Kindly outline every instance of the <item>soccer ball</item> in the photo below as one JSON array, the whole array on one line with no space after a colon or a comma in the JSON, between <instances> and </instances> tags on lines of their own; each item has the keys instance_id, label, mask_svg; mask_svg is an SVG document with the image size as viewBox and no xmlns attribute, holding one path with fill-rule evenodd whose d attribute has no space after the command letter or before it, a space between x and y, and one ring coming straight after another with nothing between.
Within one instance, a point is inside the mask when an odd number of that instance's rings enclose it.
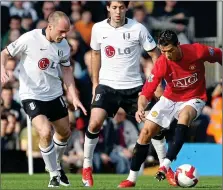
<instances>
[{"instance_id":1,"label":"soccer ball","mask_svg":"<svg viewBox=\"0 0 223 190\"><path fill-rule=\"evenodd\" d=\"M178 186L183 187L193 187L197 184L199 179L199 175L196 168L193 166L188 164L184 164L184 165L179 166L176 171L175 174L175 180Z\"/></svg>"}]
</instances>

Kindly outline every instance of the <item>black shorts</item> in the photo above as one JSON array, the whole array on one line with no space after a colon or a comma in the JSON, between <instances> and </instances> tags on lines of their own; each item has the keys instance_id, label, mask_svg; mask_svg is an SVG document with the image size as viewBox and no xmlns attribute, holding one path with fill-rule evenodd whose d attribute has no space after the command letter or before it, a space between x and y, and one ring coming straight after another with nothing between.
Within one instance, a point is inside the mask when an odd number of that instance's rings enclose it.
<instances>
[{"instance_id":1,"label":"black shorts","mask_svg":"<svg viewBox=\"0 0 223 190\"><path fill-rule=\"evenodd\" d=\"M52 122L68 116L68 113L66 104L63 99L61 95L60 97L50 101L43 101L31 99L22 100L23 109L24 109L26 113L30 118L31 120L35 117L39 115L44 115Z\"/></svg>"},{"instance_id":2,"label":"black shorts","mask_svg":"<svg viewBox=\"0 0 223 190\"><path fill-rule=\"evenodd\" d=\"M120 107L123 108L128 115L135 117L135 113L137 110L137 103L139 91L140 93L142 89L142 85L135 88L122 90L117 90L107 86L99 84L96 88L95 93L95 97L93 102L91 108L100 108L104 109L107 113L109 117L114 117L116 113Z\"/></svg>"}]
</instances>

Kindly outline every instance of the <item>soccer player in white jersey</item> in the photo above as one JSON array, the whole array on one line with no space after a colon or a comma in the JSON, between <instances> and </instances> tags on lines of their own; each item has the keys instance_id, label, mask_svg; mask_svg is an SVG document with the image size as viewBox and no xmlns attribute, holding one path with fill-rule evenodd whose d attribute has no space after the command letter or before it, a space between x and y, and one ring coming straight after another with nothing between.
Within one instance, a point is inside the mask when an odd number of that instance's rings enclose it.
<instances>
[{"instance_id":1,"label":"soccer player in white jersey","mask_svg":"<svg viewBox=\"0 0 223 190\"><path fill-rule=\"evenodd\" d=\"M50 174L50 179L48 187L58 187L60 184L66 186L70 185L69 181L66 176L60 165L61 158L67 145L67 141L71 133L69 126L67 107L62 97L63 92L61 81L59 77L58 68L60 66L63 74L63 80L72 98L73 104L76 110L79 106L86 115L86 111L85 109L79 100L75 91L75 85L72 72L70 65L70 49L65 37L70 28L70 21L66 14L57 10L49 16L47 29L36 29L24 34L17 40L7 46L1 53L1 83L3 84L8 81L9 77L5 68L5 64L9 56L13 57L19 54L21 55L20 64L20 74L19 78L20 84L19 94L25 111L29 116L40 137L39 147L46 166ZM53 139L51 136L51 126L54 126L54 132Z\"/></svg>"},{"instance_id":2,"label":"soccer player in white jersey","mask_svg":"<svg viewBox=\"0 0 223 190\"><path fill-rule=\"evenodd\" d=\"M138 95L142 88L142 79L140 73L140 64L141 48L143 47L151 57L154 63L155 63L160 54L152 37L143 25L131 19L125 17L129 1L107 1L107 9L110 14L110 18L98 23L93 26L91 39L92 57L92 73L93 93L92 106L89 126L85 134L84 153L84 158L82 180L84 186L93 186L93 180L92 173L93 171L92 162L94 150L98 141L99 132L106 117L113 117L116 113L120 106L130 115L134 116L136 111ZM162 142L155 145L157 147L162 149L159 153L165 154L165 142ZM131 166L133 170L138 171L138 164ZM158 157L163 159L163 155ZM145 148L149 147L148 143Z\"/></svg>"}]
</instances>

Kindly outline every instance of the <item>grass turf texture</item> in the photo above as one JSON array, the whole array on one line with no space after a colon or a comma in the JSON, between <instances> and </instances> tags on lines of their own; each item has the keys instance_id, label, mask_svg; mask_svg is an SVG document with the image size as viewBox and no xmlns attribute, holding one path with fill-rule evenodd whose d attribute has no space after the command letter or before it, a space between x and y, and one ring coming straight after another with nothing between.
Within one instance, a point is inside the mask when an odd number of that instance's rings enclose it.
<instances>
[{"instance_id":1,"label":"grass turf texture","mask_svg":"<svg viewBox=\"0 0 223 190\"><path fill-rule=\"evenodd\" d=\"M49 178L48 174L35 174L31 176L27 174L1 174L1 190L18 190L22 189L26 190L27 189L32 190L43 189L47 189L49 190L48 186ZM212 189L214 190L218 190L222 189L222 177L201 177L198 183L195 187L191 188L187 188L173 187L168 184L166 180L161 182L156 181L153 176L140 176L137 183L136 187L130 189L143 189L154 190L152 189L169 190L174 189L178 190L182 189L184 190L189 189L193 190L197 189L202 190L208 190ZM117 189L118 184L123 180L126 179L127 175L101 174L99 175L94 175L94 187L89 189ZM87 189L89 188L83 187L81 179L81 175L69 174L68 175L71 185L70 187L66 187L60 186L59 189L72 189L74 190Z\"/></svg>"}]
</instances>

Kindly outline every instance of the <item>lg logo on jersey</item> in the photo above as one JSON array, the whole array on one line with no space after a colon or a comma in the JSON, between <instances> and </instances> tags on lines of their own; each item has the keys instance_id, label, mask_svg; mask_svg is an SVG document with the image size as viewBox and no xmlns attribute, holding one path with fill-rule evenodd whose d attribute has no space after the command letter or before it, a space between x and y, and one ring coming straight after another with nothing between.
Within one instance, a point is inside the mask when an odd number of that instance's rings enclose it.
<instances>
[{"instance_id":1,"label":"lg logo on jersey","mask_svg":"<svg viewBox=\"0 0 223 190\"><path fill-rule=\"evenodd\" d=\"M116 52L114 47L112 46L106 46L105 49L105 53L108 58L110 58L114 56ZM130 47L129 49L128 47L124 49L117 48L118 52L117 50L118 55L127 55L131 53Z\"/></svg>"},{"instance_id":2,"label":"lg logo on jersey","mask_svg":"<svg viewBox=\"0 0 223 190\"><path fill-rule=\"evenodd\" d=\"M46 70L49 66L50 66L50 67L50 68L55 69L56 67L56 65L53 61L51 65L51 66L50 65L50 62L49 59L45 58L42 58L38 63L38 67L42 70Z\"/></svg>"},{"instance_id":3,"label":"lg logo on jersey","mask_svg":"<svg viewBox=\"0 0 223 190\"><path fill-rule=\"evenodd\" d=\"M115 55L115 51L114 47L110 46L106 46L105 48L105 52L106 56L110 58L114 56Z\"/></svg>"}]
</instances>

